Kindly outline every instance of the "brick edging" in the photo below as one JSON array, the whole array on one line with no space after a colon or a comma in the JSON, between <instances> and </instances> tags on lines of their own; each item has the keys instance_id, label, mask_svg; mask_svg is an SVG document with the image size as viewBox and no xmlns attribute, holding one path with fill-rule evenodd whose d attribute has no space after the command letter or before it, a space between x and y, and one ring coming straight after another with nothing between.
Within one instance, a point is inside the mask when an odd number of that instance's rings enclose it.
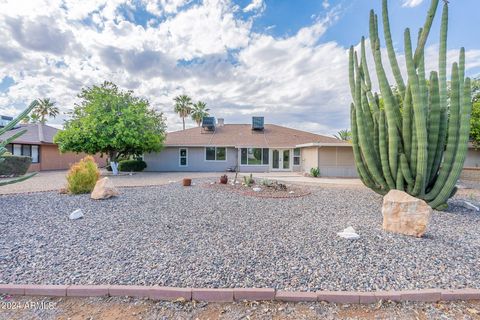
<instances>
[{"instance_id":1,"label":"brick edging","mask_svg":"<svg viewBox=\"0 0 480 320\"><path fill-rule=\"evenodd\" d=\"M480 289L426 289L402 291L382 291L368 292L346 291L326 291L306 292L277 290L270 288L222 288L218 289L206 288L188 288L130 285L42 285L20 284L0 284L0 295L37 296L63 297L126 296L138 298L147 298L155 300L168 300L221 302L274 300L288 302L303 302L322 301L334 303L362 304L375 303L381 300L424 302L430 302L464 300L480 300Z\"/></svg>"}]
</instances>

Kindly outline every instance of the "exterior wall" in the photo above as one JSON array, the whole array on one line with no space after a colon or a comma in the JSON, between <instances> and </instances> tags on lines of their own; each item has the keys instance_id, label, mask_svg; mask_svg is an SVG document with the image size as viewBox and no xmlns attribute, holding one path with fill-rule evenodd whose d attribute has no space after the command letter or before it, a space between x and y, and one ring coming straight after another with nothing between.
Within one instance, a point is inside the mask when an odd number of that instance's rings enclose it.
<instances>
[{"instance_id":1,"label":"exterior wall","mask_svg":"<svg viewBox=\"0 0 480 320\"><path fill-rule=\"evenodd\" d=\"M83 153L74 153L70 152L62 154L59 151L57 145L41 145L39 150L40 156L39 154L40 162L37 164L32 164L29 169L29 171L60 170L69 169L70 165L78 161L87 155ZM104 166L106 160L98 155L94 156L96 161L99 166Z\"/></svg>"},{"instance_id":2,"label":"exterior wall","mask_svg":"<svg viewBox=\"0 0 480 320\"><path fill-rule=\"evenodd\" d=\"M469 149L467 154L465 162L464 167L469 168L480 168L480 148L479 150Z\"/></svg>"},{"instance_id":3,"label":"exterior wall","mask_svg":"<svg viewBox=\"0 0 480 320\"><path fill-rule=\"evenodd\" d=\"M167 147L158 153L150 153L144 155L144 160L147 164L147 167L145 171L155 171L166 172L170 171L197 172L221 172L226 171L229 167L233 167L237 165L237 150L234 148L227 148L226 157L226 161L205 161L205 147L185 147L188 149L187 158L187 166L183 167L179 166L179 151L180 147Z\"/></svg>"},{"instance_id":4,"label":"exterior wall","mask_svg":"<svg viewBox=\"0 0 480 320\"><path fill-rule=\"evenodd\" d=\"M318 160L320 172L320 176L325 177L358 177L354 162L353 151L351 147L319 147L318 150Z\"/></svg>"},{"instance_id":5,"label":"exterior wall","mask_svg":"<svg viewBox=\"0 0 480 320\"><path fill-rule=\"evenodd\" d=\"M311 169L311 168L315 168L319 166L318 159L318 147L308 147L306 148L302 148L301 151L301 158L302 170L305 172L309 173Z\"/></svg>"}]
</instances>

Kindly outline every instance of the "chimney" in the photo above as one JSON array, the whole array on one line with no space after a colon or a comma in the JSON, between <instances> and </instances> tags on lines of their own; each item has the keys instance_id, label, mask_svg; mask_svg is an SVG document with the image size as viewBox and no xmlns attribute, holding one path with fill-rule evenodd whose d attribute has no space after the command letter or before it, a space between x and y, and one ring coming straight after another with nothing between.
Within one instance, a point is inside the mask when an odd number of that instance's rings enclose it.
<instances>
[{"instance_id":1,"label":"chimney","mask_svg":"<svg viewBox=\"0 0 480 320\"><path fill-rule=\"evenodd\" d=\"M224 118L218 118L217 121L217 126L220 127L224 126Z\"/></svg>"}]
</instances>

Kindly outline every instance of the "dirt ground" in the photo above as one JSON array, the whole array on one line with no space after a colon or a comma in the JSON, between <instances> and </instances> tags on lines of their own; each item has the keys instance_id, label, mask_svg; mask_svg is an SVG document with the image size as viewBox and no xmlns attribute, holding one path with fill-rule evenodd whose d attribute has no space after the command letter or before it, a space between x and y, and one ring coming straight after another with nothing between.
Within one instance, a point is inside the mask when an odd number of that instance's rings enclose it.
<instances>
[{"instance_id":1,"label":"dirt ground","mask_svg":"<svg viewBox=\"0 0 480 320\"><path fill-rule=\"evenodd\" d=\"M124 320L175 319L227 319L328 319L476 319L480 319L480 301L467 302L433 303L403 303L385 302L369 305L341 305L322 303L302 303L258 302L228 303L223 304L195 302L165 302L128 298L55 298L33 297L5 297L0 297L0 319L62 319L66 320L103 319L107 320L120 319Z\"/></svg>"}]
</instances>

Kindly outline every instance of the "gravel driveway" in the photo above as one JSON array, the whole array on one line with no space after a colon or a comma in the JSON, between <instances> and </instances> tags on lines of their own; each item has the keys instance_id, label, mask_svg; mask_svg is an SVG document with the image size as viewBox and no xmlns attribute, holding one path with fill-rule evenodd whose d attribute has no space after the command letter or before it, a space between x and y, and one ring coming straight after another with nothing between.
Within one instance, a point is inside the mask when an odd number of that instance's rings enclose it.
<instances>
[{"instance_id":1,"label":"gravel driveway","mask_svg":"<svg viewBox=\"0 0 480 320\"><path fill-rule=\"evenodd\" d=\"M274 287L280 289L311 290L359 290L480 287L480 214L454 205L451 212L435 212L429 230L423 239L386 233L381 230L381 197L365 188L343 188L313 187L311 196L294 199L264 199L217 191L203 187L198 180L195 186L186 189L177 184L148 187L122 188L120 197L103 201L90 200L88 195L72 196L50 192L0 196L0 283L75 284L137 284L194 287ZM343 240L335 234L348 226L353 226L362 237L358 240ZM68 220L68 214L78 208L84 209L85 218L74 221Z\"/></svg>"}]
</instances>

